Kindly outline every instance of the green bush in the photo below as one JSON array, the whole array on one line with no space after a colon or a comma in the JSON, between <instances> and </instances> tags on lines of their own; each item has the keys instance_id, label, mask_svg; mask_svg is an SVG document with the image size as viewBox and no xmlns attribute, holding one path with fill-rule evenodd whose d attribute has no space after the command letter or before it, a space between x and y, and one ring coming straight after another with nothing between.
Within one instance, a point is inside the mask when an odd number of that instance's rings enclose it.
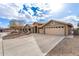
<instances>
[{"instance_id":1,"label":"green bush","mask_svg":"<svg viewBox=\"0 0 79 59\"><path fill-rule=\"evenodd\" d=\"M79 27L77 30L78 34L79 32Z\"/></svg>"},{"instance_id":2,"label":"green bush","mask_svg":"<svg viewBox=\"0 0 79 59\"><path fill-rule=\"evenodd\" d=\"M74 30L74 35L79 35L79 28L78 28Z\"/></svg>"}]
</instances>

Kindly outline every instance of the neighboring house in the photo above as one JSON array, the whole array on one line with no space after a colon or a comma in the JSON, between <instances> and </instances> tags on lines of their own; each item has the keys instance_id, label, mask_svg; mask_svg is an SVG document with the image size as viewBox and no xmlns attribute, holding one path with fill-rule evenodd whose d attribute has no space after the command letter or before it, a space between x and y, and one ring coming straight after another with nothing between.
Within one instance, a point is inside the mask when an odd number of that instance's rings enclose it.
<instances>
[{"instance_id":1,"label":"neighboring house","mask_svg":"<svg viewBox=\"0 0 79 59\"><path fill-rule=\"evenodd\" d=\"M41 25L38 23L33 23L32 26L32 32L35 33L50 34L55 35L67 35L71 34L72 26L73 28L72 24L61 22L53 20L51 20L45 24L41 24Z\"/></svg>"},{"instance_id":2,"label":"neighboring house","mask_svg":"<svg viewBox=\"0 0 79 59\"><path fill-rule=\"evenodd\" d=\"M6 28L2 28L1 30L0 28L0 32L12 32L13 30L14 29Z\"/></svg>"},{"instance_id":3,"label":"neighboring house","mask_svg":"<svg viewBox=\"0 0 79 59\"><path fill-rule=\"evenodd\" d=\"M28 33L26 32L31 32L32 28L30 25L26 24L23 28L23 32Z\"/></svg>"}]
</instances>

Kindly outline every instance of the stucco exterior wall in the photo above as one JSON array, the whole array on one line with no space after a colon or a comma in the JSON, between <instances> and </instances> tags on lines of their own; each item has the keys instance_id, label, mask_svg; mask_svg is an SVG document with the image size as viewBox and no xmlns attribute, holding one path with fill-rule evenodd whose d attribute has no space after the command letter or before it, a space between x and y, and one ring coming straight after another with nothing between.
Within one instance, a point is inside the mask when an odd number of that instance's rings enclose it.
<instances>
[{"instance_id":1,"label":"stucco exterior wall","mask_svg":"<svg viewBox=\"0 0 79 59\"><path fill-rule=\"evenodd\" d=\"M68 35L68 26L66 25L64 26L65 34L66 35Z\"/></svg>"},{"instance_id":2,"label":"stucco exterior wall","mask_svg":"<svg viewBox=\"0 0 79 59\"><path fill-rule=\"evenodd\" d=\"M39 29L39 33L44 34L44 29L42 28L43 29Z\"/></svg>"},{"instance_id":3,"label":"stucco exterior wall","mask_svg":"<svg viewBox=\"0 0 79 59\"><path fill-rule=\"evenodd\" d=\"M49 23L41 29L39 29L39 33L44 33L45 31L45 34L49 34L58 35L68 35L71 29L71 27L67 26L69 25L59 23L53 22L51 22Z\"/></svg>"}]
</instances>

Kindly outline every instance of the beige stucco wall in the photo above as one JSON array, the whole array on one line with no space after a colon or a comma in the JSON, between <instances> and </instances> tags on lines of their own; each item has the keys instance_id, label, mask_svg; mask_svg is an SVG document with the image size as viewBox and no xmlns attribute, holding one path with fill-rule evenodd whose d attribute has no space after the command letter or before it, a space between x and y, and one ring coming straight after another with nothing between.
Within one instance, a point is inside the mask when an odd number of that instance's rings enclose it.
<instances>
[{"instance_id":1,"label":"beige stucco wall","mask_svg":"<svg viewBox=\"0 0 79 59\"><path fill-rule=\"evenodd\" d=\"M68 25L66 25L64 26L65 34L66 35L68 35Z\"/></svg>"},{"instance_id":2,"label":"beige stucco wall","mask_svg":"<svg viewBox=\"0 0 79 59\"><path fill-rule=\"evenodd\" d=\"M60 35L68 35L68 30L69 32L68 25L66 25L54 22L51 22L48 24L41 29L39 29L39 33L44 33L44 29L43 28L45 28L45 34L49 34ZM59 29L59 27L60 27L60 28ZM63 28L62 29L62 27L63 27Z\"/></svg>"},{"instance_id":3,"label":"beige stucco wall","mask_svg":"<svg viewBox=\"0 0 79 59\"><path fill-rule=\"evenodd\" d=\"M54 35L68 35L71 27L69 27L68 25L65 24L62 24L57 22L51 22L44 26L43 28L39 29L39 33L43 33L44 34L44 31L45 31L45 34L54 34ZM60 28L59 28L60 27ZM63 28L62 27L63 27ZM45 28L45 29L44 29Z\"/></svg>"},{"instance_id":4,"label":"beige stucco wall","mask_svg":"<svg viewBox=\"0 0 79 59\"><path fill-rule=\"evenodd\" d=\"M46 34L50 34L57 35L64 35L64 29L62 28L46 28L45 30Z\"/></svg>"},{"instance_id":5,"label":"beige stucco wall","mask_svg":"<svg viewBox=\"0 0 79 59\"><path fill-rule=\"evenodd\" d=\"M47 34L60 35L64 35L64 24L62 24L54 22L51 22L45 26L45 33ZM60 28L59 29L59 27L60 27ZM62 27L63 27L63 28L62 29Z\"/></svg>"},{"instance_id":6,"label":"beige stucco wall","mask_svg":"<svg viewBox=\"0 0 79 59\"><path fill-rule=\"evenodd\" d=\"M44 34L44 29L39 29L39 33Z\"/></svg>"}]
</instances>

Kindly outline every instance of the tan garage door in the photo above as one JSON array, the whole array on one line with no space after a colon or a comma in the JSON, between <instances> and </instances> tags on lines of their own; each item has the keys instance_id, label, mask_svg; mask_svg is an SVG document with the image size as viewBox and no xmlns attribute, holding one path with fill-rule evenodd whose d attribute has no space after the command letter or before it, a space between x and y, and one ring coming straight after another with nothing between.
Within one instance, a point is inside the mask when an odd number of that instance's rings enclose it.
<instances>
[{"instance_id":1,"label":"tan garage door","mask_svg":"<svg viewBox=\"0 0 79 59\"><path fill-rule=\"evenodd\" d=\"M48 34L59 35L64 35L64 28L45 28L45 33Z\"/></svg>"}]
</instances>

